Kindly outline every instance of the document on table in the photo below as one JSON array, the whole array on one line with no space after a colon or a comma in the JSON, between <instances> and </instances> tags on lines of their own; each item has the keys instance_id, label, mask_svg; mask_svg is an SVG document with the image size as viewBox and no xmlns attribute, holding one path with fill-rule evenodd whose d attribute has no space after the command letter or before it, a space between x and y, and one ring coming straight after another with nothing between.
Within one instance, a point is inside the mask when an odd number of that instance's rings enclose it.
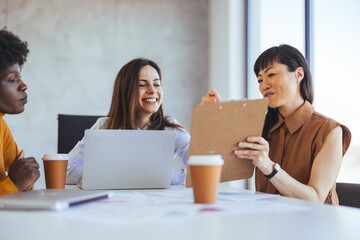
<instances>
[{"instance_id":1,"label":"document on table","mask_svg":"<svg viewBox=\"0 0 360 240\"><path fill-rule=\"evenodd\" d=\"M257 214L273 212L281 212L302 211L312 209L309 207L275 202L271 200L280 196L269 194L235 193L219 192L218 199L216 204L194 204L192 189L166 189L155 191L128 191L126 192L116 191L114 198L99 201L94 203L88 203L73 207L65 211L57 213L60 217L69 218L83 219L87 221L105 221L114 224L126 225L131 224L137 224L140 222L149 222L188 218L206 214L223 214L227 215L238 214Z\"/></svg>"},{"instance_id":2,"label":"document on table","mask_svg":"<svg viewBox=\"0 0 360 240\"><path fill-rule=\"evenodd\" d=\"M279 195L272 194L254 193L239 193L229 192L219 192L218 197L217 199L221 201L235 201L239 202L246 201L251 201L265 199L270 199L279 197Z\"/></svg>"}]
</instances>

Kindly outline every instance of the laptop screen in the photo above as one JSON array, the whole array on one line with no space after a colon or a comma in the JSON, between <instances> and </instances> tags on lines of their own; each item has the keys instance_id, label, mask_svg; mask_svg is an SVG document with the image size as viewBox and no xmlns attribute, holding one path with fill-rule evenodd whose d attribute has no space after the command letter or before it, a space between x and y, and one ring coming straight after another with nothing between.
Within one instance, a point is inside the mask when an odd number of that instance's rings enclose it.
<instances>
[{"instance_id":1,"label":"laptop screen","mask_svg":"<svg viewBox=\"0 0 360 240\"><path fill-rule=\"evenodd\" d=\"M83 173L81 185L83 189L132 189L155 188L166 188L170 187L171 181L171 173L173 164L176 133L174 131L154 130L86 130L84 141L84 150Z\"/></svg>"}]
</instances>

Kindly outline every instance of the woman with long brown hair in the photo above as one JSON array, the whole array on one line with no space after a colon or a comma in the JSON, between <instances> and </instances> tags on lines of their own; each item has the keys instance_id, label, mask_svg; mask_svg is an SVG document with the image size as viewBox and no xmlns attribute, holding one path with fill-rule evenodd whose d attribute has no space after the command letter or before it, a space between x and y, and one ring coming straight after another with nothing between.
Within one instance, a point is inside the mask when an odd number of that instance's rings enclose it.
<instances>
[{"instance_id":1,"label":"woman with long brown hair","mask_svg":"<svg viewBox=\"0 0 360 240\"><path fill-rule=\"evenodd\" d=\"M162 106L163 95L161 73L160 69L156 63L150 60L143 58L137 58L124 65L120 70L115 81L111 105L108 117L100 117L91 129L121 129L144 130L162 130L175 131L176 135L175 152L182 160L184 164L186 164L190 140L190 136L180 124L174 119L168 116L164 116ZM66 184L75 184L79 183L82 175L83 151L84 140L80 140L77 144L69 153L69 160ZM185 169L173 170L171 184L184 184L186 173Z\"/></svg>"},{"instance_id":2,"label":"woman with long brown hair","mask_svg":"<svg viewBox=\"0 0 360 240\"><path fill-rule=\"evenodd\" d=\"M338 199L336 191L336 179L340 169L342 158L349 146L351 139L351 134L348 128L334 120L317 113L312 106L313 98L312 78L308 65L303 55L294 47L285 44L268 49L259 56L254 66L254 71L257 77L260 92L264 97L269 99L269 105L262 136L250 136L243 142L238 143L239 149L233 152L239 158L251 160L256 168L255 182L257 191L281 195L323 203L338 205ZM219 102L220 98L214 89L208 95L203 97L202 103Z\"/></svg>"}]
</instances>

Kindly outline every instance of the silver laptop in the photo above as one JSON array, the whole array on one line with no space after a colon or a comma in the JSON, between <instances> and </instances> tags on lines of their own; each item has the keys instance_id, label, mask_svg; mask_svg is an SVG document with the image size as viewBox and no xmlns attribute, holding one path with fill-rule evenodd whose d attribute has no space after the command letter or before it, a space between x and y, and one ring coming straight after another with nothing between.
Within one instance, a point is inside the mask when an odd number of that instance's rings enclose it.
<instances>
[{"instance_id":1,"label":"silver laptop","mask_svg":"<svg viewBox=\"0 0 360 240\"><path fill-rule=\"evenodd\" d=\"M107 130L86 130L84 140L84 155L82 181L80 185L84 189L135 189L158 188L166 188L170 187L174 153L176 133L174 131L154 130Z\"/></svg>"},{"instance_id":2,"label":"silver laptop","mask_svg":"<svg viewBox=\"0 0 360 240\"><path fill-rule=\"evenodd\" d=\"M55 210L57 211L66 209L73 205L94 200L102 199L112 197L114 193L111 191L95 191L73 190L46 189L44 190L37 190L26 192L21 192L17 194L8 195L0 196L0 209L21 210Z\"/></svg>"}]
</instances>

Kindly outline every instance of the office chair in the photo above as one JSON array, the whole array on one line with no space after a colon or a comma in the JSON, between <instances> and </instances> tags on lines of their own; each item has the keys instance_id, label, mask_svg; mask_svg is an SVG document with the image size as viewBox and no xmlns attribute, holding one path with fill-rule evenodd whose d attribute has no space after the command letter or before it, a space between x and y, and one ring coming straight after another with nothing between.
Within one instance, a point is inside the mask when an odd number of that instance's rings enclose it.
<instances>
[{"instance_id":1,"label":"office chair","mask_svg":"<svg viewBox=\"0 0 360 240\"><path fill-rule=\"evenodd\" d=\"M344 183L338 183L340 182L336 183L336 191L338 195L339 201L339 205L355 207L360 208L360 184Z\"/></svg>"},{"instance_id":2,"label":"office chair","mask_svg":"<svg viewBox=\"0 0 360 240\"><path fill-rule=\"evenodd\" d=\"M83 138L85 130L90 128L96 121L100 116L72 115L58 114L58 150L57 148L58 153L66 153L70 152L77 142Z\"/></svg>"}]
</instances>

